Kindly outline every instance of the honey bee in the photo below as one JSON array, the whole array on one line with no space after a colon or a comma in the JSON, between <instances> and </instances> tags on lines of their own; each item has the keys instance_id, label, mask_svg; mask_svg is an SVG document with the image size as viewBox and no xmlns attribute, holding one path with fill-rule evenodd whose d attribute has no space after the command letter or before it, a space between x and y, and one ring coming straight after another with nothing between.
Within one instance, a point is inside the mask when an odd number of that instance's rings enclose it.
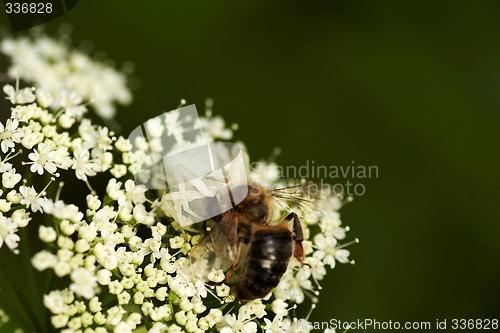
<instances>
[{"instance_id":1,"label":"honey bee","mask_svg":"<svg viewBox=\"0 0 500 333\"><path fill-rule=\"evenodd\" d=\"M268 190L256 185L242 185L234 189L234 191L248 191L246 197L235 207L213 218L215 224L202 240L193 250L190 256L195 257L208 248L213 260L218 260L221 268L225 269L226 273L224 281L231 280L236 270L234 291L240 300L251 300L265 297L276 287L287 270L288 264L293 255L301 264L305 256L302 245L303 237L303 232L298 215L294 212L290 213L280 222L276 224L271 224L273 203L278 197L286 200L294 198L279 190ZM293 222L291 231L288 222Z\"/></svg>"}]
</instances>

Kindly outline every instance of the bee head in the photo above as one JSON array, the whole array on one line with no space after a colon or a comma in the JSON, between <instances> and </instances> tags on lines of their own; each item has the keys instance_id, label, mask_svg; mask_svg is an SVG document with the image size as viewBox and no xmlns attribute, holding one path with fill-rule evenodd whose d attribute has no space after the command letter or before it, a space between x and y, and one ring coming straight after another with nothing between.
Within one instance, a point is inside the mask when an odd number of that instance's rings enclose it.
<instances>
[{"instance_id":1,"label":"bee head","mask_svg":"<svg viewBox=\"0 0 500 333\"><path fill-rule=\"evenodd\" d=\"M246 197L236 207L236 211L241 215L246 216L248 220L262 224L266 222L269 209L268 204L268 196L266 192L263 188L251 185L247 185L248 193Z\"/></svg>"}]
</instances>

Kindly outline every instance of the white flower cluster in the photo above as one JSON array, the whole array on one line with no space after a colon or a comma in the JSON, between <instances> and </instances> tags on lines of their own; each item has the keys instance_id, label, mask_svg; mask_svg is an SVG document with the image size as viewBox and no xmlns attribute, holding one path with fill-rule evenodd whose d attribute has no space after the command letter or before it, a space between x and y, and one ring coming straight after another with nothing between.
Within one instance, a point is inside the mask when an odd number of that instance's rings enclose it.
<instances>
[{"instance_id":1,"label":"white flower cluster","mask_svg":"<svg viewBox=\"0 0 500 333\"><path fill-rule=\"evenodd\" d=\"M45 248L32 256L31 263L39 271L50 270L60 286L44 295L43 303L51 315L51 326L62 333L193 332L284 332L303 331L289 312L308 297L315 303L320 287L318 282L325 277L327 267L333 268L336 262L348 263L349 251L337 242L345 238L346 227L342 227L338 212L342 203L338 197L321 192L302 219L305 239L303 243L305 255L304 265L292 258L287 271L276 289L263 299L244 302L233 295L230 282L224 282L225 272L211 268L206 258L192 263L188 257L190 251L202 238L206 231L201 227L183 229L161 204L164 192L148 190L134 181L134 175L144 167L148 149L115 134L107 128L96 125L73 110L83 108L83 100L94 97L91 92L78 92L84 99L74 100L71 109L57 104L60 90L27 88L20 90L7 85L3 89L12 105L9 119L0 124L0 165L2 188L0 192L0 248L4 244L17 254L20 241L19 230L28 226L37 230L40 241L45 244ZM3 43L3 50L25 47L40 67L45 66L45 53L59 61L68 61L75 55L48 39L33 46L28 41ZM228 139L233 135L221 118L204 118L203 123L210 140ZM284 185L282 180L276 179L273 164L260 163L251 174L251 178L276 186ZM86 204L69 202L76 191L67 191L61 180L75 188L82 184ZM284 208L275 210L277 222L285 213ZM45 67L45 71L51 72L57 69ZM31 47L40 52L33 55ZM103 189L97 186L105 180ZM102 84L94 77L95 85Z\"/></svg>"},{"instance_id":2,"label":"white flower cluster","mask_svg":"<svg viewBox=\"0 0 500 333\"><path fill-rule=\"evenodd\" d=\"M13 79L20 77L24 80L37 86L39 93L53 99L50 104L67 110L66 115L72 117L81 116L86 109L82 104L83 100L87 101L101 117L109 119L113 117L116 111L113 103L129 104L132 98L131 94L126 84L126 77L120 72L102 63L94 61L86 54L69 48L67 45L46 36L39 36L35 38L24 37L4 39L0 45L0 51L11 59L11 65L6 73Z\"/></svg>"}]
</instances>

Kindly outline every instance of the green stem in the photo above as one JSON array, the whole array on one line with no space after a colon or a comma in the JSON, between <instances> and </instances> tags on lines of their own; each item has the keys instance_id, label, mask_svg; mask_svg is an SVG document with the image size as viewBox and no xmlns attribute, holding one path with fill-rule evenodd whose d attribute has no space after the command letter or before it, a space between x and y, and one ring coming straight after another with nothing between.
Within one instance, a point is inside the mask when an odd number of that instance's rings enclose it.
<instances>
[{"instance_id":1,"label":"green stem","mask_svg":"<svg viewBox=\"0 0 500 333\"><path fill-rule=\"evenodd\" d=\"M5 301L1 298L0 299L0 306L9 316L14 317L17 322L21 324L21 323L25 322L26 319L17 311Z\"/></svg>"},{"instance_id":2,"label":"green stem","mask_svg":"<svg viewBox=\"0 0 500 333\"><path fill-rule=\"evenodd\" d=\"M37 317L34 311L29 305L29 303L22 291L19 287L15 282L15 281L10 274L5 268L4 265L0 265L0 268L3 272L5 277L12 287L15 293L18 297L21 304L24 308L30 318L32 323L38 332L43 332L45 331L39 322Z\"/></svg>"}]
</instances>

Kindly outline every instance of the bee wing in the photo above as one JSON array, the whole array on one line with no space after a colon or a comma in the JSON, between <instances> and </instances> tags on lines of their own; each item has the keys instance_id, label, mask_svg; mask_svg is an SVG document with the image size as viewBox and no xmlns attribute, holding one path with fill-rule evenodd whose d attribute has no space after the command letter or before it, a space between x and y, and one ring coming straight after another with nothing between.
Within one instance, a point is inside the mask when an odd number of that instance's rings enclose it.
<instances>
[{"instance_id":1,"label":"bee wing","mask_svg":"<svg viewBox=\"0 0 500 333\"><path fill-rule=\"evenodd\" d=\"M213 267L220 269L227 270L237 258L239 249L240 242L238 238L238 222L234 214L226 213L203 238L192 250L189 255L192 260L198 260L201 258L207 258Z\"/></svg>"},{"instance_id":2,"label":"bee wing","mask_svg":"<svg viewBox=\"0 0 500 333\"><path fill-rule=\"evenodd\" d=\"M270 193L278 204L285 210L292 210L293 207L300 209L306 214L311 213L317 209L321 202L325 201L328 197L328 195L325 191L325 186L312 182L308 182L306 183L293 185L269 190Z\"/></svg>"},{"instance_id":3,"label":"bee wing","mask_svg":"<svg viewBox=\"0 0 500 333\"><path fill-rule=\"evenodd\" d=\"M317 199L320 189L317 184L309 182L310 183L299 184L268 190L273 197L279 201L291 201L295 203L310 204L316 199Z\"/></svg>"},{"instance_id":4,"label":"bee wing","mask_svg":"<svg viewBox=\"0 0 500 333\"><path fill-rule=\"evenodd\" d=\"M294 185L273 189L269 191L279 205L285 210L294 210L291 208L302 210L305 215L315 216L323 214L323 212L338 209L343 203L343 196L342 189L337 187L337 185L321 184L311 182Z\"/></svg>"}]
</instances>

